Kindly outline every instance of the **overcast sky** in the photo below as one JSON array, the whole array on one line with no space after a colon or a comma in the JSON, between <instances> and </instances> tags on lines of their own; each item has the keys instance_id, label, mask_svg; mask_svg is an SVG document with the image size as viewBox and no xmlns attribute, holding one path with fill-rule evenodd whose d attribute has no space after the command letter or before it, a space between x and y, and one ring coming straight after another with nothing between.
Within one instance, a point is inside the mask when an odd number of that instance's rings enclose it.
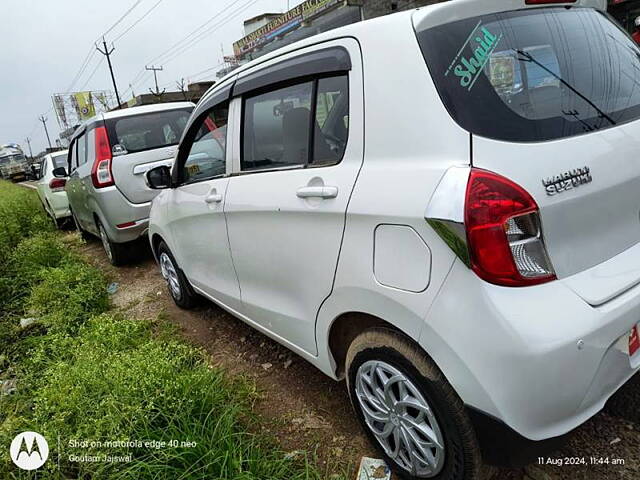
<instances>
[{"instance_id":1,"label":"overcast sky","mask_svg":"<svg viewBox=\"0 0 640 480\"><path fill-rule=\"evenodd\" d=\"M0 143L20 143L28 155L25 137L30 136L34 155L44 149L48 143L38 116L46 113L52 144L60 131L52 106L51 94L66 92L96 41L134 5L134 9L105 37L109 45L114 41L115 49L112 60L118 88L123 102L131 98L130 83L137 80L132 89L137 94L145 93L154 85L152 72L138 75L150 62L209 20L218 15L197 34L218 25L178 56L171 52L154 62L164 67L158 78L159 84L170 90L176 90L175 81L183 77L190 80L215 79L215 69L199 75L194 75L221 62L221 43L227 56L232 53L232 43L243 36L243 20L265 12L281 12L303 2L295 0L163 0L143 19L120 38L116 39L156 4L159 0L112 0L108 1L54 0L2 0L2 34L0 55ZM70 90L113 90L106 61L95 51L80 78L76 81Z\"/></svg>"}]
</instances>

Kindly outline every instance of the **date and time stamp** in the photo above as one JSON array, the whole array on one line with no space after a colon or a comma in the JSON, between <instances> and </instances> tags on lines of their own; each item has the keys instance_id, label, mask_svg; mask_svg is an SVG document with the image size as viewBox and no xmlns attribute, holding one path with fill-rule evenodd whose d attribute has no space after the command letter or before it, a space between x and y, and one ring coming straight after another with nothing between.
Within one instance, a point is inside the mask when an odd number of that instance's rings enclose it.
<instances>
[{"instance_id":1,"label":"date and time stamp","mask_svg":"<svg viewBox=\"0 0 640 480\"><path fill-rule=\"evenodd\" d=\"M625 466L625 459L623 458L604 456L567 456L565 457L537 457L535 464L540 465L546 465L559 467L572 466L606 466Z\"/></svg>"}]
</instances>

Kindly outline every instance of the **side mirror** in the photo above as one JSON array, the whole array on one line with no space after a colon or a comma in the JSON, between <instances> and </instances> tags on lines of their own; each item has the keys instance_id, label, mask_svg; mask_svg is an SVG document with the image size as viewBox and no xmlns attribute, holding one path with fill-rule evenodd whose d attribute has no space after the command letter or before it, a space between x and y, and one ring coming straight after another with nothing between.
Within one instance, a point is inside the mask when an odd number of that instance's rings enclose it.
<instances>
[{"instance_id":1,"label":"side mirror","mask_svg":"<svg viewBox=\"0 0 640 480\"><path fill-rule=\"evenodd\" d=\"M57 178L63 178L68 176L65 167L56 167L52 172L53 176Z\"/></svg>"},{"instance_id":2,"label":"side mirror","mask_svg":"<svg viewBox=\"0 0 640 480\"><path fill-rule=\"evenodd\" d=\"M171 178L170 169L167 165L162 165L149 170L145 174L146 183L149 188L154 189L163 189L170 188L171 184Z\"/></svg>"}]
</instances>

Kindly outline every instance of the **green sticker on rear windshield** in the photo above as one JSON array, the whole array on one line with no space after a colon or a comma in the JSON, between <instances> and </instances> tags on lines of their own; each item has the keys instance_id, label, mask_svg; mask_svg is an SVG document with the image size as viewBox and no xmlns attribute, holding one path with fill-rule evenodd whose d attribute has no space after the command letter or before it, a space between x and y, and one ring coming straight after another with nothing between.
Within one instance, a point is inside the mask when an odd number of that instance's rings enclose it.
<instances>
[{"instance_id":1,"label":"green sticker on rear windshield","mask_svg":"<svg viewBox=\"0 0 640 480\"><path fill-rule=\"evenodd\" d=\"M479 76L482 72L503 35L497 36L486 27L481 26L482 21L478 23L472 31L450 64L444 75L447 76L453 71L454 75L459 78L460 85L471 91ZM464 54L467 48L470 50L472 55L468 58Z\"/></svg>"}]
</instances>

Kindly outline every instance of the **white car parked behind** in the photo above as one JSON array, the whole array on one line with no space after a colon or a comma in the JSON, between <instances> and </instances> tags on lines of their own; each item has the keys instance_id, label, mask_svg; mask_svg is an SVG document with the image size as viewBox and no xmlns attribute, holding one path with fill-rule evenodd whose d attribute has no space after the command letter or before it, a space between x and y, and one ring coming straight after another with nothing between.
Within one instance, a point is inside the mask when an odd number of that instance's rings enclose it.
<instances>
[{"instance_id":1,"label":"white car parked behind","mask_svg":"<svg viewBox=\"0 0 640 480\"><path fill-rule=\"evenodd\" d=\"M358 420L403 478L472 479L482 462L519 463L532 446L541 453L600 410L611 395L640 368L640 161L640 49L604 12L604 0L456 0L351 25L298 42L240 67L213 87L199 103L187 125L173 168L159 167L146 173L150 186L163 189L152 203L149 232L152 246L176 304L189 308L199 295L209 299L294 351L335 379L345 379Z\"/></svg>"},{"instance_id":2,"label":"white car parked behind","mask_svg":"<svg viewBox=\"0 0 640 480\"><path fill-rule=\"evenodd\" d=\"M46 212L52 219L57 227L70 218L71 214L65 188L66 182L66 178L57 178L52 173L54 169L67 166L67 159L68 151L66 150L45 155L42 161L40 169L40 176L36 183L37 190L39 197Z\"/></svg>"}]
</instances>

